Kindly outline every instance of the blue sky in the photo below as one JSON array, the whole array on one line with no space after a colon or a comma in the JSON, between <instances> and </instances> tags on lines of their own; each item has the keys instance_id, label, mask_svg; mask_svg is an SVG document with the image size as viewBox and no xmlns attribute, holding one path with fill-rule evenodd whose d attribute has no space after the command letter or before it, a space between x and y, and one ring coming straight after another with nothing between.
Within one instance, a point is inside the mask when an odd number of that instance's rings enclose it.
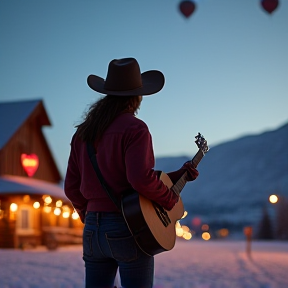
<instances>
[{"instance_id":1,"label":"blue sky","mask_svg":"<svg viewBox=\"0 0 288 288\"><path fill-rule=\"evenodd\" d=\"M154 143L155 156L166 156L193 155L197 150L193 138L199 131L204 135L211 146L249 134L260 133L266 130L275 129L288 121L288 99L287 94L288 72L288 1L282 0L277 10L271 16L263 11L258 0L198 0L196 12L187 20L178 11L179 0L108 0L104 1L96 0L48 0L0 0L0 101L31 99L42 99L53 126L44 128L44 133L63 177L65 172L70 148L69 144L75 125L81 122L82 116L90 104L101 96L87 86L86 81L88 74L95 74L105 78L109 60L125 57L135 57L139 62L142 72L152 69L159 69L165 74L166 83L161 92L144 98L138 117L145 121L149 127Z\"/></svg>"}]
</instances>

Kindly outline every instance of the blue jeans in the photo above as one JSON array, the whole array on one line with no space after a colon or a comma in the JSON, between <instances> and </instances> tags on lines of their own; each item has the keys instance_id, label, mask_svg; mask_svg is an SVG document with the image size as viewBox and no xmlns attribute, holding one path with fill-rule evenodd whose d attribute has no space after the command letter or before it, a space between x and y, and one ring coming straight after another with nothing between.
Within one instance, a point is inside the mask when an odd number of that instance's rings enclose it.
<instances>
[{"instance_id":1,"label":"blue jeans","mask_svg":"<svg viewBox=\"0 0 288 288\"><path fill-rule=\"evenodd\" d=\"M153 286L154 270L154 257L146 255L137 245L127 226L122 214L118 213L100 212L87 212L85 219L85 225L83 233L83 259L85 263L85 288L108 288L113 287L115 277L118 266L120 271L121 285L124 288L150 288Z\"/></svg>"}]
</instances>

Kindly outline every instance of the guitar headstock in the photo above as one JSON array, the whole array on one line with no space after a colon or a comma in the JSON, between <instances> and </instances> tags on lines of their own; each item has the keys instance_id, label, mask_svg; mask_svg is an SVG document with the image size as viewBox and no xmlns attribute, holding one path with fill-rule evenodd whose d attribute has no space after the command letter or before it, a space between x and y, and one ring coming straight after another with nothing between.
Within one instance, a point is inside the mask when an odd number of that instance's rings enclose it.
<instances>
[{"instance_id":1,"label":"guitar headstock","mask_svg":"<svg viewBox=\"0 0 288 288\"><path fill-rule=\"evenodd\" d=\"M194 137L196 138L195 142L197 146L203 153L204 154L208 152L209 150L209 148L207 142L203 136L199 132L197 136Z\"/></svg>"}]
</instances>

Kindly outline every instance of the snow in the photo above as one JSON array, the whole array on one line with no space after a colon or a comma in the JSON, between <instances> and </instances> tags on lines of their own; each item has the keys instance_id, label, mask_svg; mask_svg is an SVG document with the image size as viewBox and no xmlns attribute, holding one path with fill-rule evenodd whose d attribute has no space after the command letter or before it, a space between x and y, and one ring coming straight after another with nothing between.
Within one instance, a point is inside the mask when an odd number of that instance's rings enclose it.
<instances>
[{"instance_id":1,"label":"snow","mask_svg":"<svg viewBox=\"0 0 288 288\"><path fill-rule=\"evenodd\" d=\"M28 194L32 195L34 194L39 195L47 194L53 197L53 196L62 199L68 200L64 192L63 188L56 184L49 182L37 179L25 177L8 175L0 175L0 194L7 194L11 193L11 194L15 193L20 194Z\"/></svg>"},{"instance_id":2,"label":"snow","mask_svg":"<svg viewBox=\"0 0 288 288\"><path fill-rule=\"evenodd\" d=\"M245 241L213 241L195 240L187 241L179 239L172 251L159 254L155 258L155 273L154 288L256 288L288 288L288 242L252 242L252 249L251 256L247 255ZM69 288L84 287L84 266L82 258L82 246L66 246L54 251L49 251L44 247L28 250L0 249L0 288L51 288Z\"/></svg>"}]
</instances>

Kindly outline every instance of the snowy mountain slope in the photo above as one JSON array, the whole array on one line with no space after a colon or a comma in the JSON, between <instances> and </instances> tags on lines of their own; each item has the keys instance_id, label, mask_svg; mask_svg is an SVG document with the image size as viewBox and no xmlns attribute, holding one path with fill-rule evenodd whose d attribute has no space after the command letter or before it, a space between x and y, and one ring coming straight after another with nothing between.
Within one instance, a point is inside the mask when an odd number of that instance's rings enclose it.
<instances>
[{"instance_id":1,"label":"snowy mountain slope","mask_svg":"<svg viewBox=\"0 0 288 288\"><path fill-rule=\"evenodd\" d=\"M242 231L244 225L256 225L260 220L264 206L273 212L273 206L267 202L270 194L275 193L288 197L288 123L278 129L260 134L247 136L212 147L200 163L198 167L200 175L196 181L187 184L183 190L181 195L188 213L187 221L196 216L200 217L202 221L216 227L221 227L228 226ZM171 171L179 168L190 157L167 157L167 158L156 158L156 169L167 171Z\"/></svg>"}]
</instances>

